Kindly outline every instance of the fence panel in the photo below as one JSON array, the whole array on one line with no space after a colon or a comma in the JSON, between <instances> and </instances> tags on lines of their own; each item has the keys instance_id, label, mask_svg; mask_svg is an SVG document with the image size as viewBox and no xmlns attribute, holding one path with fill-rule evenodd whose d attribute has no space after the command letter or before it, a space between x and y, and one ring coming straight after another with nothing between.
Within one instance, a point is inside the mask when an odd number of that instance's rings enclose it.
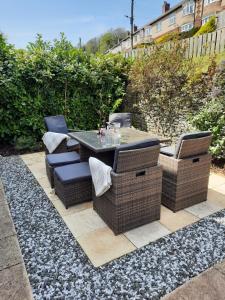
<instances>
[{"instance_id":1,"label":"fence panel","mask_svg":"<svg viewBox=\"0 0 225 300\"><path fill-rule=\"evenodd\" d=\"M182 40L181 43L182 47L185 47L185 57L188 58L198 57L208 55L212 55L216 53L220 53L225 51L225 27L224 27L212 33L205 34L197 37L193 37ZM125 57L138 57L141 55L146 54L151 55L151 54L156 48L156 46L150 46L146 48L134 49L133 51L129 51L125 53L124 54ZM164 45L167 50L172 49L173 42L168 42Z\"/></svg>"}]
</instances>

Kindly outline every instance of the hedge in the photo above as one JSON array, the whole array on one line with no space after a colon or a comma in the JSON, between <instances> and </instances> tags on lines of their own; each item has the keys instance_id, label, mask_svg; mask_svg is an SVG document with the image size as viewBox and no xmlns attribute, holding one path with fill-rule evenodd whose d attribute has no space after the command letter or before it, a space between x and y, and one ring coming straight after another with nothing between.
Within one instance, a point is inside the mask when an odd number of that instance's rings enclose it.
<instances>
[{"instance_id":1,"label":"hedge","mask_svg":"<svg viewBox=\"0 0 225 300\"><path fill-rule=\"evenodd\" d=\"M60 40L55 40L54 43L45 42L39 34L35 43L30 43L26 50L17 50L11 45L9 45L2 34L0 35L0 138L2 143L14 143L19 140L27 140L39 141L44 131L43 116L62 114L66 117L69 127L78 127L81 129L95 129L108 118L109 113L116 110L120 106L125 93L129 67L129 61L121 56L109 55L104 56L102 55L93 56L75 48L68 42L62 33Z\"/></svg>"}]
</instances>

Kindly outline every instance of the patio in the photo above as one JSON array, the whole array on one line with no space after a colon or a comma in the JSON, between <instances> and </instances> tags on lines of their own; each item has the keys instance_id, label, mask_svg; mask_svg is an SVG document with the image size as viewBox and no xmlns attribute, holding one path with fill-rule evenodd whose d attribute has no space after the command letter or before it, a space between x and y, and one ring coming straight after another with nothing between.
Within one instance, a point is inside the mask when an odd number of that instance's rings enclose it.
<instances>
[{"instance_id":1,"label":"patio","mask_svg":"<svg viewBox=\"0 0 225 300\"><path fill-rule=\"evenodd\" d=\"M49 299L66 296L78 299L85 298L112 299L122 297L126 299L133 297L139 298L158 299L225 258L224 224L225 210L225 178L216 174L210 174L208 201L181 211L175 214L165 207L161 206L161 220L147 225L143 226L120 235L116 237L97 214L93 211L91 202L77 205L66 210L61 202L50 187L46 174L44 161L45 155L41 153L29 154L18 157L1 158L1 174L24 260L35 299Z\"/></svg>"}]
</instances>

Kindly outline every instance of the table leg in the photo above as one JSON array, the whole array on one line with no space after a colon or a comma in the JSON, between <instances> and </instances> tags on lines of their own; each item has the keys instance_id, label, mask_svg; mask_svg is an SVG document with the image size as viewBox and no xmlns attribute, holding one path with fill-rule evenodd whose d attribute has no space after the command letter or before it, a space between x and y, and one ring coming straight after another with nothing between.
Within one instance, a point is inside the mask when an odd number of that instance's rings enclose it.
<instances>
[{"instance_id":1,"label":"table leg","mask_svg":"<svg viewBox=\"0 0 225 300\"><path fill-rule=\"evenodd\" d=\"M100 160L106 164L112 167L113 167L114 159L114 152L116 151L109 151L97 153L90 149L82 145L80 145L80 153L81 161L88 161L89 159L89 157L94 157Z\"/></svg>"}]
</instances>

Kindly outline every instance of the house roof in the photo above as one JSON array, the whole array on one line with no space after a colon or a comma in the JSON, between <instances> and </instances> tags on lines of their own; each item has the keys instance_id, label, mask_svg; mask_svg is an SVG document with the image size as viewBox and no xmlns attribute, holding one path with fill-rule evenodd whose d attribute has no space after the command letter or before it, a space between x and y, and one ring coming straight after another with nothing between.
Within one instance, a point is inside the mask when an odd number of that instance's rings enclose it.
<instances>
[{"instance_id":1,"label":"house roof","mask_svg":"<svg viewBox=\"0 0 225 300\"><path fill-rule=\"evenodd\" d=\"M139 28L133 33L136 34L147 27L152 25L159 21L170 14L174 12L178 9L181 8L184 1L180 1L178 4L172 7L165 13L154 19L148 23L143 26ZM127 36L127 37L120 41L120 43L119 43L110 49L113 49L117 47L123 42L127 40L131 36Z\"/></svg>"},{"instance_id":2,"label":"house roof","mask_svg":"<svg viewBox=\"0 0 225 300\"><path fill-rule=\"evenodd\" d=\"M182 7L183 1L180 1L178 4L172 7L165 13L155 19L154 19L149 23L145 26L147 26L152 25L157 22L164 18L165 17L173 12L174 12L178 9Z\"/></svg>"}]
</instances>

